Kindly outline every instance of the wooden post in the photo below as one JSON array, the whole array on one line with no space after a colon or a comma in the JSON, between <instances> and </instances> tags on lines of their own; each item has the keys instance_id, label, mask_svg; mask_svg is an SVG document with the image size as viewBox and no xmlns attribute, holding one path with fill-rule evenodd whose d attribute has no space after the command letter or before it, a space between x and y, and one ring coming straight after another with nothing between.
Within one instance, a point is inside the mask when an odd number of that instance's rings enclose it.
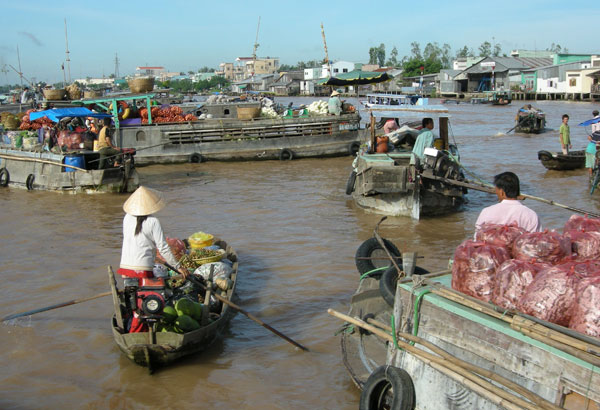
<instances>
[{"instance_id":1,"label":"wooden post","mask_svg":"<svg viewBox=\"0 0 600 410\"><path fill-rule=\"evenodd\" d=\"M116 281L114 273L112 267L108 266L109 283L113 300L113 304L115 313L116 323L119 329L124 332L125 332L123 319L121 311L120 302L118 295L118 291L116 287Z\"/></svg>"},{"instance_id":2,"label":"wooden post","mask_svg":"<svg viewBox=\"0 0 600 410\"><path fill-rule=\"evenodd\" d=\"M369 153L373 154L376 150L376 145L375 147L376 142L375 133L376 135L375 128L375 118L371 111L370 116L370 128L371 132L370 139L370 148Z\"/></svg>"}]
</instances>

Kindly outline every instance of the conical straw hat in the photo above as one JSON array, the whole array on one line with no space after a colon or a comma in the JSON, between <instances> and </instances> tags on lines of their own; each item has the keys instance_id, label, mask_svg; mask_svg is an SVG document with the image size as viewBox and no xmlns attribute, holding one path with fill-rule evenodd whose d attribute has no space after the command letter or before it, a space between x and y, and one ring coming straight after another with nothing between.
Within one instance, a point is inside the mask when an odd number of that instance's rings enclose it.
<instances>
[{"instance_id":1,"label":"conical straw hat","mask_svg":"<svg viewBox=\"0 0 600 410\"><path fill-rule=\"evenodd\" d=\"M135 216L143 216L150 215L162 209L167 204L162 193L156 190L144 186L140 186L126 201L123 206L124 211L129 214Z\"/></svg>"}]
</instances>

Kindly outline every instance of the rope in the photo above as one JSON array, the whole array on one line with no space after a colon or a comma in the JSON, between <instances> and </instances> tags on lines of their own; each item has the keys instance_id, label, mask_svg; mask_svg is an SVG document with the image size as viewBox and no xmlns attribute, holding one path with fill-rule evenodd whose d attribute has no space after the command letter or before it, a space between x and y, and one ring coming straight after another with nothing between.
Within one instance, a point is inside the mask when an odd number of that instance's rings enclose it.
<instances>
[{"instance_id":1,"label":"rope","mask_svg":"<svg viewBox=\"0 0 600 410\"><path fill-rule=\"evenodd\" d=\"M365 273L360 276L360 280L362 280L371 274L378 271L384 270L388 268L388 266L384 266L386 267L382 267L371 270Z\"/></svg>"},{"instance_id":2,"label":"rope","mask_svg":"<svg viewBox=\"0 0 600 410\"><path fill-rule=\"evenodd\" d=\"M420 305L422 298L427 294L432 292L428 289L426 289L418 295L414 303L414 312L413 321L414 325L413 330L413 335L416 336L418 335L419 321ZM415 342L413 341L408 342L413 346L414 346Z\"/></svg>"}]
</instances>

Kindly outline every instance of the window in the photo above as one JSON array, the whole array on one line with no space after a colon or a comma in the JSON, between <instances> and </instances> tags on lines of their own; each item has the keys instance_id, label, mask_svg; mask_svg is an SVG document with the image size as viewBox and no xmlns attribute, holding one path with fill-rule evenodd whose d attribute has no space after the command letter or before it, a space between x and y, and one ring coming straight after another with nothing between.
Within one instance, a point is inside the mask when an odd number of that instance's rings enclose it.
<instances>
[{"instance_id":1,"label":"window","mask_svg":"<svg viewBox=\"0 0 600 410\"><path fill-rule=\"evenodd\" d=\"M577 80L576 78L572 78L570 79L569 80L569 86L574 87L577 85Z\"/></svg>"},{"instance_id":2,"label":"window","mask_svg":"<svg viewBox=\"0 0 600 410\"><path fill-rule=\"evenodd\" d=\"M340 71L336 68L332 71L334 71L334 73L338 73Z\"/></svg>"},{"instance_id":3,"label":"window","mask_svg":"<svg viewBox=\"0 0 600 410\"><path fill-rule=\"evenodd\" d=\"M343 71L344 73L348 72L348 69L344 68Z\"/></svg>"}]
</instances>

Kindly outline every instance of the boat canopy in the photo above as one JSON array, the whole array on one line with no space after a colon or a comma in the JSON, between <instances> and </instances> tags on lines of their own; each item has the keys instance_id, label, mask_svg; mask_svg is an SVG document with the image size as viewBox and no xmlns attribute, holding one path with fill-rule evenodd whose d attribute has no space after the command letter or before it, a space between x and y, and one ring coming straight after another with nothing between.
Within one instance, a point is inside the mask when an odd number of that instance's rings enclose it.
<instances>
[{"instance_id":1,"label":"boat canopy","mask_svg":"<svg viewBox=\"0 0 600 410\"><path fill-rule=\"evenodd\" d=\"M378 83L390 80L392 77L384 72L371 72L356 70L340 74L336 76L317 81L317 84L329 86L342 86L361 85Z\"/></svg>"},{"instance_id":2,"label":"boat canopy","mask_svg":"<svg viewBox=\"0 0 600 410\"><path fill-rule=\"evenodd\" d=\"M97 113L90 110L84 107L70 107L68 108L59 108L35 112L30 112L30 120L32 121L43 117L47 117L51 120L55 122L59 122L62 118L71 117L82 117L105 118L110 118L112 115L101 113Z\"/></svg>"},{"instance_id":3,"label":"boat canopy","mask_svg":"<svg viewBox=\"0 0 600 410\"><path fill-rule=\"evenodd\" d=\"M586 126L598 123L600 122L600 117L597 117L586 121L579 124L579 126Z\"/></svg>"}]
</instances>

